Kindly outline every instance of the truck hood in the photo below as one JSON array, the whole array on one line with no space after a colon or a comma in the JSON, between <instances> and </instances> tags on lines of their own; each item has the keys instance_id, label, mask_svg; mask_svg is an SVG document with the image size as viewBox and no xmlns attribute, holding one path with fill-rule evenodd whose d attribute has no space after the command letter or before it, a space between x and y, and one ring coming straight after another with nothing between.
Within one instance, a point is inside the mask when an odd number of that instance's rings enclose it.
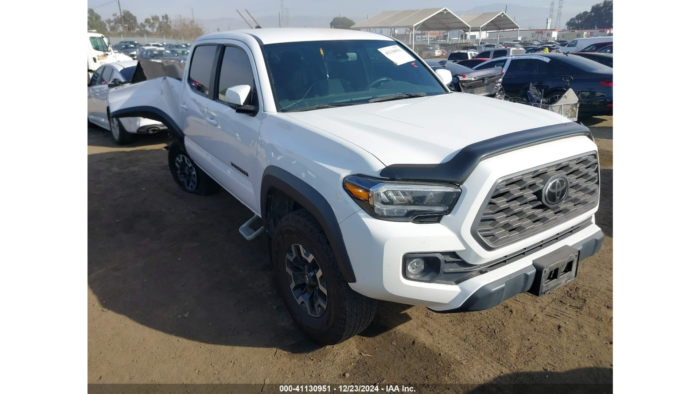
<instances>
[{"instance_id":1,"label":"truck hood","mask_svg":"<svg viewBox=\"0 0 700 394\"><path fill-rule=\"evenodd\" d=\"M295 120L317 128L353 143L377 157L386 166L397 164L435 164L447 161L464 147L484 140L519 131L568 122L567 118L549 111L528 106L470 94L453 93L442 95L318 110L283 114Z\"/></svg>"}]
</instances>

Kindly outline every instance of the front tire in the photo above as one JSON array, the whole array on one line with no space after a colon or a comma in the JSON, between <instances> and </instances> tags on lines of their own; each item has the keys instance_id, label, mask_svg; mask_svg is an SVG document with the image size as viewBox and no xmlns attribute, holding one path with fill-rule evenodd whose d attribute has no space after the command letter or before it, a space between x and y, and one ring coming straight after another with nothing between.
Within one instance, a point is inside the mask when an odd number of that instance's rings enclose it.
<instances>
[{"instance_id":1,"label":"front tire","mask_svg":"<svg viewBox=\"0 0 700 394\"><path fill-rule=\"evenodd\" d=\"M168 161L170 170L174 180L183 190L189 193L201 195L208 195L216 192L221 188L218 184L199 168L189 156L181 142L177 141L171 144L168 150Z\"/></svg>"},{"instance_id":2,"label":"front tire","mask_svg":"<svg viewBox=\"0 0 700 394\"><path fill-rule=\"evenodd\" d=\"M293 319L307 335L317 342L326 345L340 343L361 332L370 324L376 311L376 301L353 291L345 281L339 270L337 262L319 222L307 211L302 209L292 212L281 219L273 235L271 252L276 288Z\"/></svg>"},{"instance_id":3,"label":"front tire","mask_svg":"<svg viewBox=\"0 0 700 394\"><path fill-rule=\"evenodd\" d=\"M114 142L119 145L125 145L133 141L134 136L126 131L123 126L120 120L116 118L112 118L110 115L109 119L110 125L110 129Z\"/></svg>"}]
</instances>

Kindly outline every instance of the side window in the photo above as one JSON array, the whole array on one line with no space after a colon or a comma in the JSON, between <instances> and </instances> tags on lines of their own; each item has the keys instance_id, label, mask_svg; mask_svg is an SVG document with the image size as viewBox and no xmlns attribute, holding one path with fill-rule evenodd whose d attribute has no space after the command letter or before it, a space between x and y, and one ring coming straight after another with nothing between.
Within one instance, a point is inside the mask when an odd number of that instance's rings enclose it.
<instances>
[{"instance_id":1,"label":"side window","mask_svg":"<svg viewBox=\"0 0 700 394\"><path fill-rule=\"evenodd\" d=\"M218 94L218 99L224 102L227 89L234 86L241 85L249 85L251 88L251 92L255 92L255 80L249 57L244 50L238 47L229 46L225 47L219 75ZM252 98L253 94L248 97Z\"/></svg>"},{"instance_id":2,"label":"side window","mask_svg":"<svg viewBox=\"0 0 700 394\"><path fill-rule=\"evenodd\" d=\"M577 40L575 40L571 42L566 46L569 47L576 47L577 43Z\"/></svg>"},{"instance_id":3,"label":"side window","mask_svg":"<svg viewBox=\"0 0 700 394\"><path fill-rule=\"evenodd\" d=\"M586 51L591 51L595 49L596 49L597 46L594 44L595 45L590 45L583 49L581 50L585 52Z\"/></svg>"},{"instance_id":4,"label":"side window","mask_svg":"<svg viewBox=\"0 0 700 394\"><path fill-rule=\"evenodd\" d=\"M486 51L478 54L475 58L491 58L491 53L490 51Z\"/></svg>"},{"instance_id":5,"label":"side window","mask_svg":"<svg viewBox=\"0 0 700 394\"><path fill-rule=\"evenodd\" d=\"M215 58L217 47L214 45L205 45L196 47L193 55L191 61L190 69L188 75L188 84L193 91L206 97L209 95L211 78L214 68Z\"/></svg>"},{"instance_id":6,"label":"side window","mask_svg":"<svg viewBox=\"0 0 700 394\"><path fill-rule=\"evenodd\" d=\"M534 76L538 74L538 68L541 62L537 60L531 59L513 59L510 64L508 70L508 77Z\"/></svg>"},{"instance_id":7,"label":"side window","mask_svg":"<svg viewBox=\"0 0 700 394\"><path fill-rule=\"evenodd\" d=\"M504 58L503 60L495 61L484 63L478 67L474 68L480 70L492 68L497 67L503 67L506 61Z\"/></svg>"},{"instance_id":8,"label":"side window","mask_svg":"<svg viewBox=\"0 0 700 394\"><path fill-rule=\"evenodd\" d=\"M505 50L495 50L493 56L495 58L502 57L507 55L507 51Z\"/></svg>"},{"instance_id":9,"label":"side window","mask_svg":"<svg viewBox=\"0 0 700 394\"><path fill-rule=\"evenodd\" d=\"M103 38L104 37L89 37L90 43L93 49L97 51L106 52L108 52L108 47L106 43Z\"/></svg>"},{"instance_id":10,"label":"side window","mask_svg":"<svg viewBox=\"0 0 700 394\"><path fill-rule=\"evenodd\" d=\"M567 75L572 73L567 69L552 62L548 62L550 63L544 63L540 66L545 66L546 68L546 73L550 74L551 75Z\"/></svg>"},{"instance_id":11,"label":"side window","mask_svg":"<svg viewBox=\"0 0 700 394\"><path fill-rule=\"evenodd\" d=\"M102 82L102 84L107 84L110 82L111 82L113 70L111 67L105 67L103 72L101 76Z\"/></svg>"},{"instance_id":12,"label":"side window","mask_svg":"<svg viewBox=\"0 0 700 394\"><path fill-rule=\"evenodd\" d=\"M93 86L97 85L101 83L101 75L105 68L104 66L99 68L94 72L89 85Z\"/></svg>"}]
</instances>

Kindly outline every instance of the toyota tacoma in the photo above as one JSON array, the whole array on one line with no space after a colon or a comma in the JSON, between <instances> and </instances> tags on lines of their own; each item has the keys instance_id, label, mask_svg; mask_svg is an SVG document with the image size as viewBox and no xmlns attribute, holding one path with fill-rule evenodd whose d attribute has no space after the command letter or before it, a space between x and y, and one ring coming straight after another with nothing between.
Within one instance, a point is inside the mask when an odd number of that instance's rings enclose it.
<instances>
[{"instance_id":1,"label":"toyota tacoma","mask_svg":"<svg viewBox=\"0 0 700 394\"><path fill-rule=\"evenodd\" d=\"M597 148L589 129L552 112L475 95L450 92L446 85L452 79L448 72L434 71L409 48L390 37L364 32L335 29L258 29L208 34L195 41L181 78L162 77L115 89L109 96L109 117L145 117L162 122L174 136L167 155L173 178L185 192L206 195L223 188L253 212L253 217L240 228L246 239L267 236L276 289L294 320L310 337L323 344L339 343L364 330L372 320L378 300L424 306L437 313L487 310L521 292L542 296L575 279L580 262L599 251L604 236L593 220L599 203L600 187Z\"/></svg>"}]
</instances>

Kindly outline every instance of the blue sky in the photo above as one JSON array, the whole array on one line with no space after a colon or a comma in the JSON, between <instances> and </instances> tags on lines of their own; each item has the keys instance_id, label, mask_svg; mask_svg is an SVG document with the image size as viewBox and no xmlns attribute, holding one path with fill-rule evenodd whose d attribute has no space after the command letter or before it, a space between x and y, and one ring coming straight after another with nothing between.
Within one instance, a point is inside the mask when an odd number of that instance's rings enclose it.
<instances>
[{"instance_id":1,"label":"blue sky","mask_svg":"<svg viewBox=\"0 0 700 394\"><path fill-rule=\"evenodd\" d=\"M285 5L288 9L292 18L296 15L317 16L329 16L346 15L352 17L371 15L387 10L446 7L456 12L468 10L475 7L498 3L522 6L549 8L551 0L525 0L491 1L481 0L469 1L446 0L439 2L420 0L349 0L344 1L334 0L284 0ZM135 14L140 21L153 14L162 14L190 16L192 7L196 19L213 19L227 17L239 17L235 9L248 9L255 17L276 16L280 6L280 0L257 0L251 1L227 0L121 0L122 10L128 10ZM108 0L88 0L88 7L93 8L105 19L118 12L117 2ZM564 0L564 14L573 14L590 9L593 4L602 2L602 0ZM555 17L558 4L555 0Z\"/></svg>"}]
</instances>

